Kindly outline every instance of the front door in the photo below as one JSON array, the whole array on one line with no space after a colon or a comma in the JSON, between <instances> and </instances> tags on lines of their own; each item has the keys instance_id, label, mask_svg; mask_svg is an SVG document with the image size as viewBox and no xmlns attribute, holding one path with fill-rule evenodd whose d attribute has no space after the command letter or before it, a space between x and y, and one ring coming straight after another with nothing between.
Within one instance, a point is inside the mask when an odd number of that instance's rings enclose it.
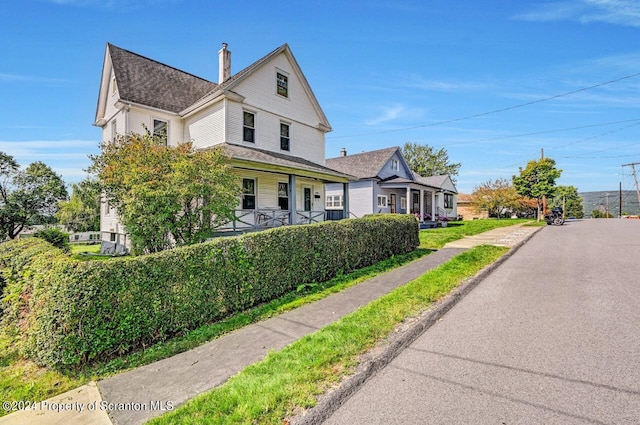
<instances>
[{"instance_id":1,"label":"front door","mask_svg":"<svg viewBox=\"0 0 640 425\"><path fill-rule=\"evenodd\" d=\"M304 207L304 211L311 211L311 207L312 201L311 202L312 196L311 192L312 192L311 188L307 187L303 188Z\"/></svg>"},{"instance_id":2,"label":"front door","mask_svg":"<svg viewBox=\"0 0 640 425\"><path fill-rule=\"evenodd\" d=\"M412 191L412 208L411 212L414 213L420 213L420 196L419 192Z\"/></svg>"},{"instance_id":3,"label":"front door","mask_svg":"<svg viewBox=\"0 0 640 425\"><path fill-rule=\"evenodd\" d=\"M392 193L391 195L390 193L390 212L392 213L396 213L396 194Z\"/></svg>"}]
</instances>

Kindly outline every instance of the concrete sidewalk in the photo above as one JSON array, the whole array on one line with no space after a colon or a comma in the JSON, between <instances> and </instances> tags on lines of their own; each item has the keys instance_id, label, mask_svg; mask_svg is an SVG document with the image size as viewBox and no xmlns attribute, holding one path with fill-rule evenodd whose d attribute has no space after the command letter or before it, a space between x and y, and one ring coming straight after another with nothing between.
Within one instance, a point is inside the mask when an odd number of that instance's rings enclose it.
<instances>
[{"instance_id":1,"label":"concrete sidewalk","mask_svg":"<svg viewBox=\"0 0 640 425\"><path fill-rule=\"evenodd\" d=\"M443 263L469 248L485 243L506 246L512 246L531 236L539 227L511 226L494 230L449 244L442 249L406 265L361 283L344 291L278 316L237 330L192 350L177 355L100 381L96 384L92 383L38 404L38 408L14 413L0 419L0 424L61 424L80 425L88 424L109 425L140 424L173 409L199 394L220 385L247 366L260 360L271 350L279 350L297 340L333 322Z\"/></svg>"}]
</instances>

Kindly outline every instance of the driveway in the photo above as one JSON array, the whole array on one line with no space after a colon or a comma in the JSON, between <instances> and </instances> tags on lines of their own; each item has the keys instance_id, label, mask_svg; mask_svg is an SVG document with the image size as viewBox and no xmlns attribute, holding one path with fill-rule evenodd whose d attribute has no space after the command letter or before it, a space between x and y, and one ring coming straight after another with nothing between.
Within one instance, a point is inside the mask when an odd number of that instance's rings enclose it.
<instances>
[{"instance_id":1,"label":"driveway","mask_svg":"<svg viewBox=\"0 0 640 425\"><path fill-rule=\"evenodd\" d=\"M503 264L439 321L399 355L393 362L366 384L324 423L336 424L640 424L640 220L575 220L559 227L551 226L545 228Z\"/></svg>"}]
</instances>

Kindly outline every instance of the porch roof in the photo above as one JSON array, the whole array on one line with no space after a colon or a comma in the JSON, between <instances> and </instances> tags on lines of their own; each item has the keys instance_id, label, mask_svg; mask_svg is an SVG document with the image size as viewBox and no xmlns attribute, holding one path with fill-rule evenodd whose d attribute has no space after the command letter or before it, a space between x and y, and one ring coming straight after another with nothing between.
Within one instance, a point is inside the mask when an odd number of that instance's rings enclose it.
<instances>
[{"instance_id":1,"label":"porch roof","mask_svg":"<svg viewBox=\"0 0 640 425\"><path fill-rule=\"evenodd\" d=\"M380 187L385 188L405 188L409 187L413 189L423 188L427 188L431 189L440 190L437 186L429 185L424 182L417 181L399 177L393 175L393 177L383 180L378 183Z\"/></svg>"},{"instance_id":2,"label":"porch roof","mask_svg":"<svg viewBox=\"0 0 640 425\"><path fill-rule=\"evenodd\" d=\"M346 183L354 177L315 163L302 158L271 151L226 143L222 145L225 153L231 158L231 165L237 168L294 175L304 177L316 179L329 183Z\"/></svg>"}]
</instances>

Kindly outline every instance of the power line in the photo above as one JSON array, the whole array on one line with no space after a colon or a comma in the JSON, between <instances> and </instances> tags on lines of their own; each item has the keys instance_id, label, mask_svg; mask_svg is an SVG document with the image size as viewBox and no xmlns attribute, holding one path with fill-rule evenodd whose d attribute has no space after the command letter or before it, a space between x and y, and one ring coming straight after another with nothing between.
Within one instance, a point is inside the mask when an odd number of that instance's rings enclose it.
<instances>
[{"instance_id":1,"label":"power line","mask_svg":"<svg viewBox=\"0 0 640 425\"><path fill-rule=\"evenodd\" d=\"M547 97L527 102L489 111L442 121L397 129L358 134L332 137L328 136L329 139L340 139L360 137L372 135L385 134L415 129L447 124L480 117L521 108L575 94L622 81L628 79L640 76L639 72L611 80L575 90Z\"/></svg>"},{"instance_id":2,"label":"power line","mask_svg":"<svg viewBox=\"0 0 640 425\"><path fill-rule=\"evenodd\" d=\"M489 141L501 140L545 134L582 129L605 126L609 125L632 122L637 123L630 126L638 125L640 122L640 118L618 121L603 123L580 126L542 131L504 136L473 140L451 143L447 143L447 146L455 146L463 144L471 144ZM560 146L567 146L571 144L579 143L580 141L572 142L570 144Z\"/></svg>"}]
</instances>

